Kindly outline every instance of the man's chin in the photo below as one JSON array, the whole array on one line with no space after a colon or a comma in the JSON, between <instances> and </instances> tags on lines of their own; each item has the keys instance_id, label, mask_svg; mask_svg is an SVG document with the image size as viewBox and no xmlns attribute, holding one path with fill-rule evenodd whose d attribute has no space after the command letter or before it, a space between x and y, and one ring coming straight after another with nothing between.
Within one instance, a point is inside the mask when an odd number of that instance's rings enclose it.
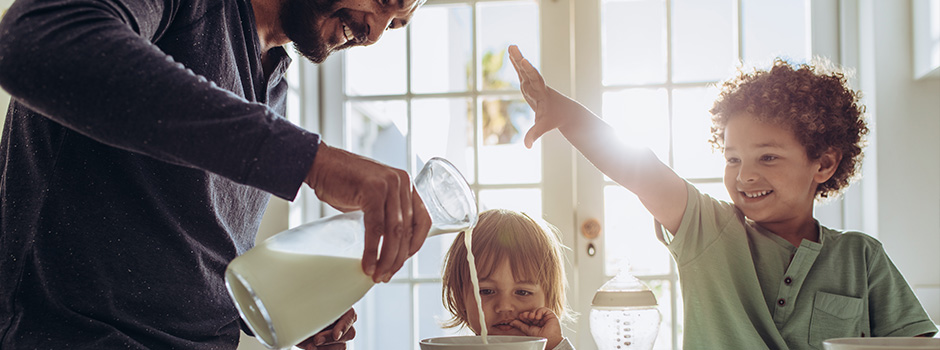
<instances>
[{"instance_id":1,"label":"man's chin","mask_svg":"<svg viewBox=\"0 0 940 350\"><path fill-rule=\"evenodd\" d=\"M314 49L311 49L303 47L294 43L295 51L315 64L319 64L326 60L331 54L356 46L353 44L347 43L335 48L328 48L325 46L321 46Z\"/></svg>"},{"instance_id":2,"label":"man's chin","mask_svg":"<svg viewBox=\"0 0 940 350\"><path fill-rule=\"evenodd\" d=\"M303 57L316 64L320 64L328 57L331 51L325 47L311 48L299 45L295 41L293 45L296 52Z\"/></svg>"}]
</instances>

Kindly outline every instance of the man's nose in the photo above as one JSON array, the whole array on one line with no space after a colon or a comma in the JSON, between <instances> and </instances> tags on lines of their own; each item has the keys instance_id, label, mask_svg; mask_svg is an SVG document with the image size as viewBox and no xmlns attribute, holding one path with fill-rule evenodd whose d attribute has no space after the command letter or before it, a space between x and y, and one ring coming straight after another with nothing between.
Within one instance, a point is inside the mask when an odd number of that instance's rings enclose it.
<instances>
[{"instance_id":1,"label":"man's nose","mask_svg":"<svg viewBox=\"0 0 940 350\"><path fill-rule=\"evenodd\" d=\"M365 45L371 45L377 42L384 34L394 19L394 14L390 13L380 13L376 14L373 14L367 19L369 31L366 40Z\"/></svg>"}]
</instances>

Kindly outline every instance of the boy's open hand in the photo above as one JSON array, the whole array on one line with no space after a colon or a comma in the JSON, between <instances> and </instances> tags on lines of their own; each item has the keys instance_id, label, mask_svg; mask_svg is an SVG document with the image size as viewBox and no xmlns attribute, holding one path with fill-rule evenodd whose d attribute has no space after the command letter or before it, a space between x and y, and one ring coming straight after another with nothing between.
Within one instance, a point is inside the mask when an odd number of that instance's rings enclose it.
<instances>
[{"instance_id":1,"label":"boy's open hand","mask_svg":"<svg viewBox=\"0 0 940 350\"><path fill-rule=\"evenodd\" d=\"M524 140L526 148L531 148L535 140L550 130L561 127L564 121L562 117L565 113L559 113L554 106L549 106L556 101L568 100L565 97L546 85L544 79L538 71L528 60L524 58L516 45L510 45L508 50L511 62L518 75L520 83L520 88L526 101L535 112L535 123L527 132Z\"/></svg>"},{"instance_id":2,"label":"boy's open hand","mask_svg":"<svg viewBox=\"0 0 940 350\"><path fill-rule=\"evenodd\" d=\"M547 338L546 349L553 349L563 340L559 319L550 308L541 307L534 310L520 313L517 317L517 319L512 321L510 325L518 329L528 336L544 337Z\"/></svg>"}]
</instances>

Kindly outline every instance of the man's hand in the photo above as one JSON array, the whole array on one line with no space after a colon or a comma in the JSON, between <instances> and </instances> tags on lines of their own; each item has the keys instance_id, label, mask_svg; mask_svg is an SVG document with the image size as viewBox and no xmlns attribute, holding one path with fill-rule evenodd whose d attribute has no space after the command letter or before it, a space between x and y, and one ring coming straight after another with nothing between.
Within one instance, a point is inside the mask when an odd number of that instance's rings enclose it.
<instances>
[{"instance_id":1,"label":"man's hand","mask_svg":"<svg viewBox=\"0 0 940 350\"><path fill-rule=\"evenodd\" d=\"M299 347L305 350L339 350L346 349L346 343L354 338L356 333L353 323L357 320L357 316L354 310L350 309L335 322L326 328L297 345Z\"/></svg>"},{"instance_id":2,"label":"man's hand","mask_svg":"<svg viewBox=\"0 0 940 350\"><path fill-rule=\"evenodd\" d=\"M315 192L319 199L344 212L359 210L364 211L365 245L362 261L363 271L377 282L388 282L410 256L416 253L426 239L431 222L424 204L415 191L407 172L387 166L370 159L321 143L312 167L305 181ZM378 253L381 240L381 255Z\"/></svg>"}]
</instances>

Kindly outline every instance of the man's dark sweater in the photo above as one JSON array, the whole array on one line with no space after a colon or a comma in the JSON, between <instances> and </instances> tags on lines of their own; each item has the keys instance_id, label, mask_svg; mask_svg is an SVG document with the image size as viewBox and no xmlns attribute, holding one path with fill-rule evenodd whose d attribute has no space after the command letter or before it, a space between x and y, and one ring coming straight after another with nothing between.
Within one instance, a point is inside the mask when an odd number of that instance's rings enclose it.
<instances>
[{"instance_id":1,"label":"man's dark sweater","mask_svg":"<svg viewBox=\"0 0 940 350\"><path fill-rule=\"evenodd\" d=\"M228 262L251 247L270 193L292 200L312 164L320 138L284 120L286 85L282 75L290 61L281 47L267 52L278 65L270 75L264 74L253 11L247 0L16 0L0 24L0 85L12 95L0 149L0 349L235 349L239 334L238 315L224 287L223 272Z\"/></svg>"}]
</instances>

